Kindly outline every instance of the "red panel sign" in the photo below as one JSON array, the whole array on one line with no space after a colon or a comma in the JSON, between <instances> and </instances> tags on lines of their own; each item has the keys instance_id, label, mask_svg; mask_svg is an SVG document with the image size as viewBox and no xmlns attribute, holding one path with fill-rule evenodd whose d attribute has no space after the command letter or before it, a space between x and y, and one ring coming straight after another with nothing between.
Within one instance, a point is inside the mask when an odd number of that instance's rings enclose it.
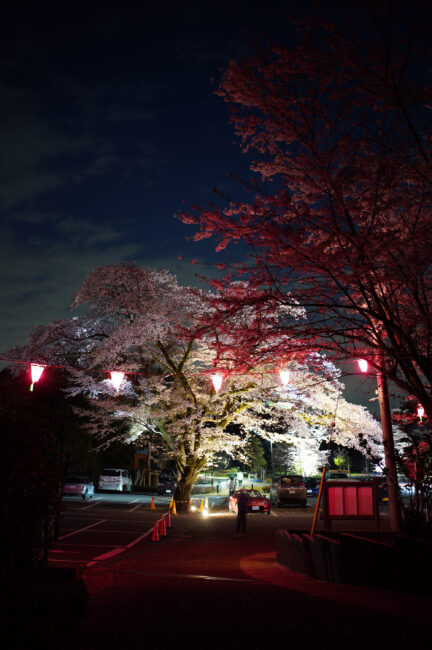
<instances>
[{"instance_id":1,"label":"red panel sign","mask_svg":"<svg viewBox=\"0 0 432 650\"><path fill-rule=\"evenodd\" d=\"M344 513L343 488L341 487L331 486L333 487L328 489L328 511L331 516L342 516Z\"/></svg>"},{"instance_id":2,"label":"red panel sign","mask_svg":"<svg viewBox=\"0 0 432 650\"><path fill-rule=\"evenodd\" d=\"M348 516L352 516L356 517L359 513L358 511L357 489L354 487L343 488L344 494L344 514Z\"/></svg>"},{"instance_id":3,"label":"red panel sign","mask_svg":"<svg viewBox=\"0 0 432 650\"><path fill-rule=\"evenodd\" d=\"M379 517L376 483L360 481L335 481L326 482L325 491L325 515L326 519L375 519Z\"/></svg>"},{"instance_id":4,"label":"red panel sign","mask_svg":"<svg viewBox=\"0 0 432 650\"><path fill-rule=\"evenodd\" d=\"M358 488L358 491L359 515L366 516L374 516L374 497L373 490L368 487L362 487L362 486Z\"/></svg>"}]
</instances>

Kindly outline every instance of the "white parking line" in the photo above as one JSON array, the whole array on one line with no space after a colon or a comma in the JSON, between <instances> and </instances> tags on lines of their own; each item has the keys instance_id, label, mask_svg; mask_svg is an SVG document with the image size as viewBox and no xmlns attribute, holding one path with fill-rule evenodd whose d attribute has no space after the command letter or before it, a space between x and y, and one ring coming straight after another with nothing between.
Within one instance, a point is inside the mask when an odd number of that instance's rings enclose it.
<instances>
[{"instance_id":1,"label":"white parking line","mask_svg":"<svg viewBox=\"0 0 432 650\"><path fill-rule=\"evenodd\" d=\"M91 512L88 516L86 512L85 515L76 517L68 515L67 519L67 523L70 523L72 521L82 521L83 519L92 521L92 517ZM124 524L126 520L122 519L112 518L104 511L104 515L109 517L105 520L111 523L119 522ZM141 510L141 514L142 513L146 515L151 515L153 511L145 511ZM132 519L132 522L137 522Z\"/></svg>"},{"instance_id":2,"label":"white parking line","mask_svg":"<svg viewBox=\"0 0 432 650\"><path fill-rule=\"evenodd\" d=\"M111 551L105 553L94 558L93 557L93 561L97 561L109 558L119 554L120 553L124 552L125 549L121 547L117 547L119 548L114 549Z\"/></svg>"},{"instance_id":3,"label":"white parking line","mask_svg":"<svg viewBox=\"0 0 432 650\"><path fill-rule=\"evenodd\" d=\"M138 498L137 499L133 499L135 500L129 502L129 504L132 504L137 502L141 500Z\"/></svg>"},{"instance_id":4,"label":"white parking line","mask_svg":"<svg viewBox=\"0 0 432 650\"><path fill-rule=\"evenodd\" d=\"M102 502L100 501L96 501L91 504L85 507L84 507L80 509L85 510L93 507L100 504Z\"/></svg>"},{"instance_id":5,"label":"white parking line","mask_svg":"<svg viewBox=\"0 0 432 650\"><path fill-rule=\"evenodd\" d=\"M98 561L102 561L110 558L122 553L127 549L132 547L140 541L152 533L153 529L153 525L148 531L124 547L118 547L112 550L101 555L97 556L87 563L88 567L92 566L98 562Z\"/></svg>"},{"instance_id":6,"label":"white parking line","mask_svg":"<svg viewBox=\"0 0 432 650\"><path fill-rule=\"evenodd\" d=\"M128 510L127 512L131 512L137 509L141 506L141 503L139 503L139 504Z\"/></svg>"},{"instance_id":7,"label":"white parking line","mask_svg":"<svg viewBox=\"0 0 432 650\"><path fill-rule=\"evenodd\" d=\"M96 532L103 534L102 533L124 534L129 535L138 534L142 531L125 530L121 530L117 529L111 530L103 529Z\"/></svg>"},{"instance_id":8,"label":"white parking line","mask_svg":"<svg viewBox=\"0 0 432 650\"><path fill-rule=\"evenodd\" d=\"M153 532L153 525L147 532L141 535L141 536L134 540L130 543L126 545L126 548L130 548L149 535Z\"/></svg>"},{"instance_id":9,"label":"white parking line","mask_svg":"<svg viewBox=\"0 0 432 650\"><path fill-rule=\"evenodd\" d=\"M118 544L94 544L74 543L62 543L62 548L71 547L77 547L81 548L86 547L91 547L104 548L102 547L110 548L114 548L118 547ZM53 549L50 549L50 552L54 552ZM72 552L68 550L67 552Z\"/></svg>"},{"instance_id":10,"label":"white parking line","mask_svg":"<svg viewBox=\"0 0 432 650\"><path fill-rule=\"evenodd\" d=\"M58 559L54 558L50 558L49 563L52 564L62 564L67 566L71 564L77 564L81 566L85 565L85 561L81 560L73 560L69 558L65 559L61 559L61 558Z\"/></svg>"},{"instance_id":11,"label":"white parking line","mask_svg":"<svg viewBox=\"0 0 432 650\"><path fill-rule=\"evenodd\" d=\"M79 533L86 530L105 522L106 521L105 519L96 522L80 529L64 535L57 540L60 541L66 538Z\"/></svg>"}]
</instances>

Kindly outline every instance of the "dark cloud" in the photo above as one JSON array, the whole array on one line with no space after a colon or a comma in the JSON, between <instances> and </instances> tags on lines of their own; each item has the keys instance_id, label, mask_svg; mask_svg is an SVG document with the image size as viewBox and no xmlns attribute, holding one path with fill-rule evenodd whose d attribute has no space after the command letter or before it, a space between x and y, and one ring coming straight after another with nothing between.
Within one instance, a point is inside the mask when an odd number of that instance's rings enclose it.
<instances>
[{"instance_id":1,"label":"dark cloud","mask_svg":"<svg viewBox=\"0 0 432 650\"><path fill-rule=\"evenodd\" d=\"M247 163L234 145L227 108L215 97L213 80L232 57L243 54L251 34L274 26L286 2L174 2L170 0L163 3L85 3L29 4L25 11L17 2L3 8L0 45L0 215L2 226L0 253L2 320L0 331L0 350L22 343L33 325L67 316L70 298L86 275L96 266L129 260L178 272L181 283L196 283L195 271L206 272L178 262L178 255L213 262L215 255L210 244L195 244L185 240L192 232L172 217L185 202L204 203L212 199L212 186L226 183L226 171L247 172Z\"/></svg>"}]
</instances>

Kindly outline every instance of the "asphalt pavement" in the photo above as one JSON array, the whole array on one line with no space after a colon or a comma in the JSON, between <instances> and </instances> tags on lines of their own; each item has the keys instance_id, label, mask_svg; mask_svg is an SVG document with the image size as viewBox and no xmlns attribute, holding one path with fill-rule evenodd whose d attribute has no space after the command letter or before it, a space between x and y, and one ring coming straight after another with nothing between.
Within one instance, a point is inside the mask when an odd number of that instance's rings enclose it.
<instances>
[{"instance_id":1,"label":"asphalt pavement","mask_svg":"<svg viewBox=\"0 0 432 650\"><path fill-rule=\"evenodd\" d=\"M222 508L216 509L205 519L199 513L173 517L171 531L157 543L147 538L119 555L86 567L83 577L89 596L87 615L69 641L72 647L87 650L135 648L237 648L299 648L347 648L355 650L411 647L430 642L430 615L432 598L351 586L323 583L290 571L276 562L274 534L280 522L276 516L248 515L246 536L235 536L236 517Z\"/></svg>"}]
</instances>

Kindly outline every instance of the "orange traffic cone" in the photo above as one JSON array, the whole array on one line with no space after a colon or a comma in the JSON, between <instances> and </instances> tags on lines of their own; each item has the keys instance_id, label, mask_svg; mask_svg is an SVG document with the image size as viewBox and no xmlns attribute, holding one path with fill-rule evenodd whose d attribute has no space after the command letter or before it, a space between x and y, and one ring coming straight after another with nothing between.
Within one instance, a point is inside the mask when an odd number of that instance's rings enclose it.
<instances>
[{"instance_id":1,"label":"orange traffic cone","mask_svg":"<svg viewBox=\"0 0 432 650\"><path fill-rule=\"evenodd\" d=\"M168 511L164 516L166 520L166 526L167 528L171 528L171 517L169 509Z\"/></svg>"},{"instance_id":2,"label":"orange traffic cone","mask_svg":"<svg viewBox=\"0 0 432 650\"><path fill-rule=\"evenodd\" d=\"M171 510L171 514L175 515L177 514L176 509L176 504L174 500L173 503Z\"/></svg>"},{"instance_id":3,"label":"orange traffic cone","mask_svg":"<svg viewBox=\"0 0 432 650\"><path fill-rule=\"evenodd\" d=\"M166 536L166 531L165 520L163 516L159 521L159 535L162 536Z\"/></svg>"},{"instance_id":4,"label":"orange traffic cone","mask_svg":"<svg viewBox=\"0 0 432 650\"><path fill-rule=\"evenodd\" d=\"M207 510L209 506L208 503L208 497L206 497L205 502L205 507Z\"/></svg>"},{"instance_id":5,"label":"orange traffic cone","mask_svg":"<svg viewBox=\"0 0 432 650\"><path fill-rule=\"evenodd\" d=\"M152 542L158 542L159 540L158 522L155 522L153 528Z\"/></svg>"},{"instance_id":6,"label":"orange traffic cone","mask_svg":"<svg viewBox=\"0 0 432 650\"><path fill-rule=\"evenodd\" d=\"M202 512L204 508L204 501L202 498L199 508L199 512Z\"/></svg>"},{"instance_id":7,"label":"orange traffic cone","mask_svg":"<svg viewBox=\"0 0 432 650\"><path fill-rule=\"evenodd\" d=\"M154 497L152 497L151 504L151 510L155 510L155 506Z\"/></svg>"},{"instance_id":8,"label":"orange traffic cone","mask_svg":"<svg viewBox=\"0 0 432 650\"><path fill-rule=\"evenodd\" d=\"M173 504L173 495L170 500L169 507L169 509L171 509Z\"/></svg>"}]
</instances>

